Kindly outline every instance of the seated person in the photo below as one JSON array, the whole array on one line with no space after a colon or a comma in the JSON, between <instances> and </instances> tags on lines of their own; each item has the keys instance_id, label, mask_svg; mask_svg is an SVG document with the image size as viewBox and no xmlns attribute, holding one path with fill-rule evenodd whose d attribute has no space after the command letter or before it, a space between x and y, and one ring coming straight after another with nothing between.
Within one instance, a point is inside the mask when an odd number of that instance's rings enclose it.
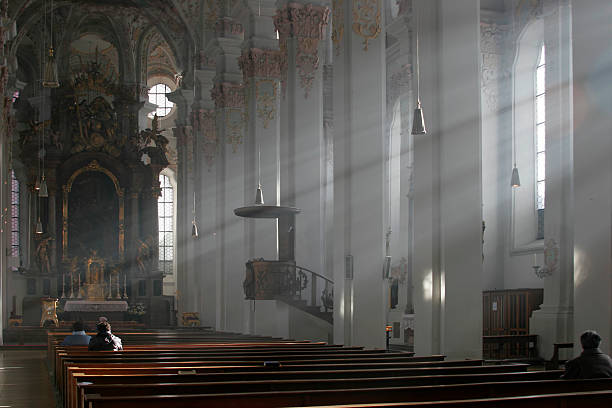
<instances>
[{"instance_id":1,"label":"seated person","mask_svg":"<svg viewBox=\"0 0 612 408\"><path fill-rule=\"evenodd\" d=\"M89 343L88 350L93 351L118 351L123 349L121 339L115 336L111 332L111 325L107 321L103 321L96 324L97 332L96 336L92 337Z\"/></svg>"},{"instance_id":2,"label":"seated person","mask_svg":"<svg viewBox=\"0 0 612 408\"><path fill-rule=\"evenodd\" d=\"M90 341L91 337L85 333L83 321L75 321L72 327L72 334L67 336L60 345L64 346L81 345L88 345Z\"/></svg>"},{"instance_id":3,"label":"seated person","mask_svg":"<svg viewBox=\"0 0 612 408\"><path fill-rule=\"evenodd\" d=\"M605 354L598 348L601 341L599 334L594 331L588 330L581 335L580 339L583 350L580 356L568 361L565 365L565 372L561 377L565 379L580 379L603 378L608 378L612 377L612 360L609 356Z\"/></svg>"}]
</instances>

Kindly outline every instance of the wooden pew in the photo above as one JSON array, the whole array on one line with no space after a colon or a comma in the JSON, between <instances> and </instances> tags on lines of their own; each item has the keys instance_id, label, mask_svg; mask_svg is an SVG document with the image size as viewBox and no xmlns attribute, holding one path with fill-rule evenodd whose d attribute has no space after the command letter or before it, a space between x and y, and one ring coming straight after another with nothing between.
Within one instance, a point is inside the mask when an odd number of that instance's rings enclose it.
<instances>
[{"instance_id":1,"label":"wooden pew","mask_svg":"<svg viewBox=\"0 0 612 408\"><path fill-rule=\"evenodd\" d=\"M85 395L86 408L136 408L140 407L155 408L171 407L176 408L198 408L216 406L230 406L234 408L246 408L331 405L410 401L410 403L421 402L489 399L489 407L498 407L497 400L501 401L515 397L523 397L527 400L535 395L547 394L561 396L573 393L588 393L592 395L602 391L603 399L612 402L612 379L598 379L594 380L555 380L469 384L434 386L357 389L291 391L212 394L114 396L104 396L92 394ZM521 407L524 407L522 399L518 398ZM492 399L497 403L491 404Z\"/></svg>"},{"instance_id":2,"label":"wooden pew","mask_svg":"<svg viewBox=\"0 0 612 408\"><path fill-rule=\"evenodd\" d=\"M271 370L262 366L254 367L192 367L184 368L170 367L160 368L151 363L151 367L119 367L113 368L103 367L89 368L75 367L69 369L67 384L63 393L65 401L76 401L76 389L77 377L71 374L78 372L88 374L157 374L166 373L179 375L180 372L187 372L191 374L209 374L218 381L228 377L228 374L234 374L233 380L251 381L256 378L264 380L269 380L265 376L271 372L278 376L281 372L284 379L299 379L316 378L320 379L333 378L367 378L405 376L447 376L461 374L483 374L517 372L526 371L527 364L480 366L438 367L412 367L380 368L376 366L369 366L356 369L344 366L332 365L321 366L318 371L315 366L295 366Z\"/></svg>"},{"instance_id":3,"label":"wooden pew","mask_svg":"<svg viewBox=\"0 0 612 408\"><path fill-rule=\"evenodd\" d=\"M85 394L116 395L177 394L206 393L251 392L262 392L319 389L366 388L397 387L488 382L514 381L555 380L559 378L560 372L544 371L518 373L472 374L448 376L384 377L376 378L346 378L324 379L319 378L299 379L286 379L282 377L275 379L251 379L247 381L213 381L219 379L205 376L193 375L180 375L159 377L161 375L145 376L90 376L84 381L80 380L77 384L78 402L72 406L83 407ZM170 381L182 380L180 383Z\"/></svg>"}]
</instances>

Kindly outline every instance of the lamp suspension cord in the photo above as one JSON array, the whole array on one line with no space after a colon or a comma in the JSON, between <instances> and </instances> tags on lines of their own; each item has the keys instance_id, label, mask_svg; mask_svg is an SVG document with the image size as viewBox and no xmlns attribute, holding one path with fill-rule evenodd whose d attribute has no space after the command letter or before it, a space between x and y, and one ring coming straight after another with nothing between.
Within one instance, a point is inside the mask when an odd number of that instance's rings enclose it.
<instances>
[{"instance_id":1,"label":"lamp suspension cord","mask_svg":"<svg viewBox=\"0 0 612 408\"><path fill-rule=\"evenodd\" d=\"M417 85L417 102L420 102L420 72L419 49L419 15L417 10L415 10L415 23L416 29L415 27L416 35L416 65Z\"/></svg>"},{"instance_id":2,"label":"lamp suspension cord","mask_svg":"<svg viewBox=\"0 0 612 408\"><path fill-rule=\"evenodd\" d=\"M259 142L258 145L258 185L261 186L261 148Z\"/></svg>"}]
</instances>

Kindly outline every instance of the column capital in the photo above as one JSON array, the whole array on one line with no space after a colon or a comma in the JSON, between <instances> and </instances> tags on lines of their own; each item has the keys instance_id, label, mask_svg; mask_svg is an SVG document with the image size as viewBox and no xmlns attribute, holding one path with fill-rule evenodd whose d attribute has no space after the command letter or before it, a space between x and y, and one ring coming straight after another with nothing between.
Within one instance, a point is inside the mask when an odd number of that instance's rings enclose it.
<instances>
[{"instance_id":1,"label":"column capital","mask_svg":"<svg viewBox=\"0 0 612 408\"><path fill-rule=\"evenodd\" d=\"M259 77L280 79L281 75L281 62L282 58L281 51L277 50L254 48L245 49L239 59L239 65L243 73L244 81L247 82L250 78Z\"/></svg>"},{"instance_id":2,"label":"column capital","mask_svg":"<svg viewBox=\"0 0 612 408\"><path fill-rule=\"evenodd\" d=\"M330 11L328 7L310 4L289 3L278 9L273 21L279 35L279 46L282 57L281 61L282 83L286 83L288 64L288 38L297 38L297 48L295 58L295 63L300 76L300 84L304 90L307 99L319 64L318 49L319 40L323 39L323 28L328 24Z\"/></svg>"}]
</instances>

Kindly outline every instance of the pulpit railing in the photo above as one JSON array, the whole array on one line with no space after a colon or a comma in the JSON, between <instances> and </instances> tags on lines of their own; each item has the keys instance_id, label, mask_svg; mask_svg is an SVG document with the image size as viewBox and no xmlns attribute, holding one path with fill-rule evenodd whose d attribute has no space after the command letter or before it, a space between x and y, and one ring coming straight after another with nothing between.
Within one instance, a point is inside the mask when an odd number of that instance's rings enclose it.
<instances>
[{"instance_id":1,"label":"pulpit railing","mask_svg":"<svg viewBox=\"0 0 612 408\"><path fill-rule=\"evenodd\" d=\"M326 277L305 267L298 266L294 262L284 261L272 261L260 259L246 262L246 274L243 286L246 299L255 300L281 300L315 316L331 321L333 306L333 281Z\"/></svg>"}]
</instances>

